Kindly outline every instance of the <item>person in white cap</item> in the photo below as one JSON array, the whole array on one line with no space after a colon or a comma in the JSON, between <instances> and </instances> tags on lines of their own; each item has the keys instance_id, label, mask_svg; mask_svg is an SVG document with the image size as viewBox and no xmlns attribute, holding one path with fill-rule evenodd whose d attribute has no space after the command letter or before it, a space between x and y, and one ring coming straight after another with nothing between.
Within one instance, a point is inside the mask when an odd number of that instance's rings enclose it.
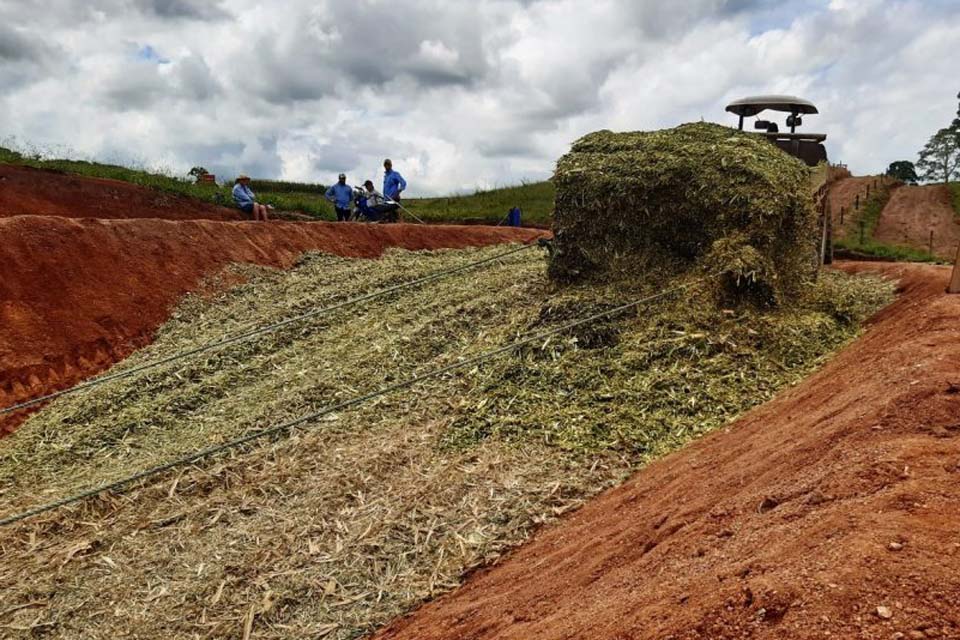
<instances>
[{"instance_id":1,"label":"person in white cap","mask_svg":"<svg viewBox=\"0 0 960 640\"><path fill-rule=\"evenodd\" d=\"M255 195L249 186L250 181L250 177L242 173L237 179L232 191L232 196L239 209L248 214L252 215L254 220L268 221L268 207L255 201Z\"/></svg>"}]
</instances>

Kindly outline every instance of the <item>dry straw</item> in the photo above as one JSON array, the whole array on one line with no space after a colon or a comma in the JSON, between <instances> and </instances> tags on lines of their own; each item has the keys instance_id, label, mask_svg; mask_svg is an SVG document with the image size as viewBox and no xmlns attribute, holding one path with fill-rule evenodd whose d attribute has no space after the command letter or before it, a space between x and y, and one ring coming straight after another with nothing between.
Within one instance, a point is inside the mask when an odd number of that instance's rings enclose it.
<instances>
[{"instance_id":1,"label":"dry straw","mask_svg":"<svg viewBox=\"0 0 960 640\"><path fill-rule=\"evenodd\" d=\"M858 323L891 296L889 283L831 273L787 308L727 312L707 303L713 293L702 290L562 336L464 374L426 383L255 448L160 476L123 494L111 494L8 528L0 548L0 629L13 637L90 638L357 638L422 601L456 586L469 568L492 562L535 529L621 479L644 462L730 420L801 377L857 332ZM244 433L292 418L362 392L630 300L662 285L639 282L557 288L545 277L542 258L525 251L492 267L279 331L259 342L236 344L186 364L157 369L140 380L117 380L82 395L58 399L0 444L0 504L10 513ZM415 254L395 251L374 262L312 255L287 274L244 267L245 284L213 300L188 299L152 345L120 366L127 367L211 340L246 324L255 312L264 322L503 251L495 248Z\"/></svg>"}]
</instances>

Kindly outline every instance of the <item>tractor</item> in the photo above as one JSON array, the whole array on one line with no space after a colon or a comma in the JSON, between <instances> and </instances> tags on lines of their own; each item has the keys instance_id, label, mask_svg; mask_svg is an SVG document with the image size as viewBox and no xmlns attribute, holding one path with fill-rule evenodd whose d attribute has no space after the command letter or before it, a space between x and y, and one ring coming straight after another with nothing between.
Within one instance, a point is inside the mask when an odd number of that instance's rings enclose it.
<instances>
[{"instance_id":1,"label":"tractor","mask_svg":"<svg viewBox=\"0 0 960 640\"><path fill-rule=\"evenodd\" d=\"M770 120L757 119L754 123L754 128L764 133L760 133L785 152L800 159L812 168L827 161L827 154L823 143L826 139L826 134L808 133L797 133L797 128L803 124L802 115L819 114L817 107L809 101L797 97L781 95L767 95L750 97L734 101L726 107L726 111L739 116L739 129L744 130L745 119L756 116L767 110L789 113L785 123L790 132L781 132L777 123Z\"/></svg>"}]
</instances>

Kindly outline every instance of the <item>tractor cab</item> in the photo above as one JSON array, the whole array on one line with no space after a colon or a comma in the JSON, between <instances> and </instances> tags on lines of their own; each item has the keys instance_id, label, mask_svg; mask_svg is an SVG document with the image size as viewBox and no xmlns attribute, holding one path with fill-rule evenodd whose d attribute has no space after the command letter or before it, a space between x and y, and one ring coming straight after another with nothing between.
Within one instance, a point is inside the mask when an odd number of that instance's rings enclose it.
<instances>
[{"instance_id":1,"label":"tractor cab","mask_svg":"<svg viewBox=\"0 0 960 640\"><path fill-rule=\"evenodd\" d=\"M754 129L760 130L765 137L784 151L802 160L809 166L814 166L827 161L827 153L823 143L826 139L826 134L811 133L798 133L796 129L803 124L803 115L818 114L818 109L811 102L792 96L770 95L750 97L735 101L726 107L726 111L739 116L739 129L744 130L745 119L756 116L767 110L784 112L790 114L785 121L785 127L790 132L781 132L778 124L771 120L758 119L754 121Z\"/></svg>"}]
</instances>

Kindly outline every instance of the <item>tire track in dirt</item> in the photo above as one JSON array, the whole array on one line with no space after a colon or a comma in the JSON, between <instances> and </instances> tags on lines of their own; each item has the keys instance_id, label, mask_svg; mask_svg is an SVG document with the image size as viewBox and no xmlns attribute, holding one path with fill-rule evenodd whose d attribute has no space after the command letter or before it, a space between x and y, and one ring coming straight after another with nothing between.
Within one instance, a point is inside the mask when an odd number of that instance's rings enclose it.
<instances>
[{"instance_id":1,"label":"tire track in dirt","mask_svg":"<svg viewBox=\"0 0 960 640\"><path fill-rule=\"evenodd\" d=\"M729 426L640 471L624 485L606 492L554 526L547 527L496 566L476 573L458 590L427 605L374 636L379 640L571 639L688 639L901 638L960 638L960 481L960 297L943 294L949 269L933 266L847 263L846 271L875 270L900 280L901 298L875 318L867 333L809 379Z\"/></svg>"}]
</instances>

